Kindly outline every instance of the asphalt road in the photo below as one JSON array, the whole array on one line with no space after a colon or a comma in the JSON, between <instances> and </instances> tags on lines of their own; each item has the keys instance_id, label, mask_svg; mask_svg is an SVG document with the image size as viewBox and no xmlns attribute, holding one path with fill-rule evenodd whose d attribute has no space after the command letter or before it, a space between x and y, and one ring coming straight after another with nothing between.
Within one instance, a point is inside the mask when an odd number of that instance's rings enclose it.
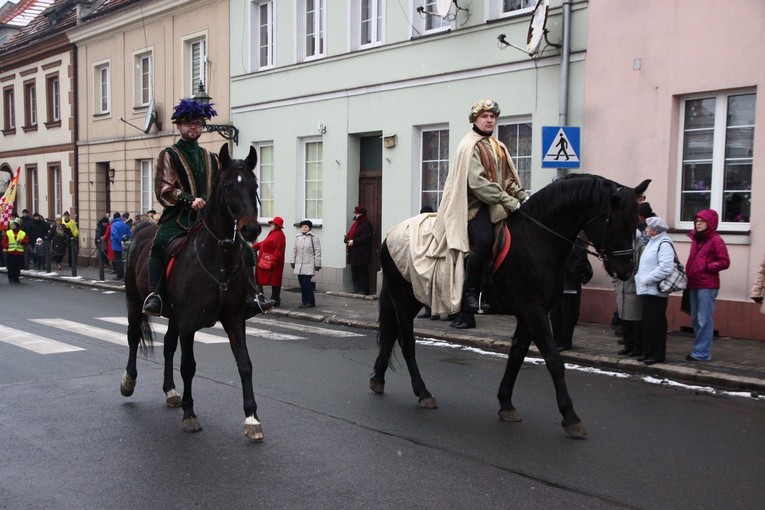
<instances>
[{"instance_id":1,"label":"asphalt road","mask_svg":"<svg viewBox=\"0 0 765 510\"><path fill-rule=\"evenodd\" d=\"M151 359L139 358L137 391L130 399L120 396L118 386L127 358L123 336L124 294L61 284L29 281L18 286L0 286L0 508L232 508L512 508L750 508L765 498L763 459L765 455L765 403L741 398L718 398L625 378L568 370L567 379L574 404L589 433L587 440L571 440L562 430L550 379L544 366L527 363L520 373L514 401L524 420L518 424L498 421L496 393L506 359L457 347L418 345L419 368L441 407L437 410L419 410L400 352L395 372L388 372L385 396L374 395L366 385L376 353L374 332L270 318L250 321L249 326L265 330L247 340L254 366L254 385L266 441L251 445L242 432L243 417L239 376L222 330L205 330L211 343L196 343L195 409L205 430L192 435L181 432L181 410L164 407L160 346ZM69 351L42 354L47 348Z\"/></svg>"}]
</instances>

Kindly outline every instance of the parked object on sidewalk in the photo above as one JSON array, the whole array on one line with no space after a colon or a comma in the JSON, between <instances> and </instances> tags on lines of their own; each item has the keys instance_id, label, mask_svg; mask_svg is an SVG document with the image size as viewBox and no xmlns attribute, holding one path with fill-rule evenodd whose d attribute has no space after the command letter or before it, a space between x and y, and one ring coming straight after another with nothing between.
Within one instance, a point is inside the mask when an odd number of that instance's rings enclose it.
<instances>
[{"instance_id":1,"label":"parked object on sidewalk","mask_svg":"<svg viewBox=\"0 0 765 510\"><path fill-rule=\"evenodd\" d=\"M231 160L226 143L220 150L220 168L211 184L199 223L188 236L184 247L174 252L173 270L164 283L164 314L169 321L164 343L165 378L163 386L168 406L183 406L183 430L189 432L201 431L201 425L194 412L192 396L192 383L195 367L193 344L196 331L220 322L226 330L239 373L245 414L244 434L253 441L261 441L264 435L256 413L257 407L253 390L251 365L245 335L245 300L249 285L247 273L244 269L246 253L249 249L241 239L251 244L259 236L257 182L253 171L258 157L252 146L246 160ZM143 313L144 301L149 293L147 272L149 256L158 226L144 221L145 227L136 232L129 254L125 285L127 296L129 357L120 388L125 397L133 394L137 376L136 357L139 345L151 347L152 341L151 327L147 315ZM173 360L179 337L182 351L180 370L185 384L181 399L175 389Z\"/></svg>"},{"instance_id":2,"label":"parked object on sidewalk","mask_svg":"<svg viewBox=\"0 0 765 510\"><path fill-rule=\"evenodd\" d=\"M514 314L518 320L516 334L518 341L512 345L506 370L498 393L501 420L518 422L520 418L512 403L513 386L532 339L544 358L553 380L564 431L575 437L584 437L586 431L575 411L565 383L563 361L555 346L547 316L559 293L565 267L565 259L579 232L583 231L603 260L606 272L621 279L629 278L633 272L632 241L637 224L637 207L636 196L644 192L650 181L645 181L633 189L598 176L583 174L572 174L550 184L533 195L518 214L511 215L505 222L512 235L512 246L507 257L492 276L493 284L489 289L492 308L496 313ZM439 274L431 273L427 279L416 273L423 269L423 258L456 257L461 255L446 247L459 245L432 238L444 229L438 226L438 217L427 225L428 216L420 215L391 228L381 250L383 283L379 299L380 312L379 351L368 386L378 395L384 392L385 376L396 341L400 343L409 368L413 390L423 408L437 408L436 400L426 387L416 363L413 319L432 293L448 294L449 290L423 285L423 281L451 281L438 278ZM422 246L442 247L443 251L430 252ZM433 313L450 312L438 308L431 302Z\"/></svg>"}]
</instances>

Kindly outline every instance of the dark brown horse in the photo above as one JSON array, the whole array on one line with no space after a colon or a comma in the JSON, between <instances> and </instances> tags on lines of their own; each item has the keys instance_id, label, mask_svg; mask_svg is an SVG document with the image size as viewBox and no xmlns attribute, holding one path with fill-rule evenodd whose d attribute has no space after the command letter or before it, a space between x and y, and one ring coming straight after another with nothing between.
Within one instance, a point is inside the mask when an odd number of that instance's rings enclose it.
<instances>
[{"instance_id":1,"label":"dark brown horse","mask_svg":"<svg viewBox=\"0 0 765 510\"><path fill-rule=\"evenodd\" d=\"M565 383L563 362L554 342L549 321L549 311L562 294L566 256L579 232L583 230L610 275L626 280L633 273L632 247L638 220L636 196L644 192L650 181L645 181L633 189L595 175L572 174L547 186L533 195L518 212L511 215L506 222L512 233L512 246L507 258L492 276L487 291L493 312L516 315L517 327L504 376L499 387L500 419L507 421L521 421L512 403L512 392L518 374L532 340L543 357L553 380L564 431L575 437L582 437L587 433L575 411ZM410 375L413 389L422 408L437 408L437 402L425 385L416 362L413 320L423 305L416 300L411 283L405 279L392 260L385 241L380 255L383 279L379 300L379 352L369 384L374 393L384 393L385 375L396 340L400 343Z\"/></svg>"},{"instance_id":2,"label":"dark brown horse","mask_svg":"<svg viewBox=\"0 0 765 510\"><path fill-rule=\"evenodd\" d=\"M252 146L246 160L231 160L227 145L223 145L219 154L220 171L213 178L213 185L199 222L186 239L186 246L176 256L172 272L163 285L164 314L170 320L164 340L164 389L168 407L183 407L183 430L191 432L202 429L193 409L192 382L196 369L194 354L194 336L196 331L220 322L227 333L241 379L245 417L244 433L255 442L263 439L262 428L258 418L252 383L252 369L245 338L245 319L243 305L246 298L248 281L244 242L252 242L259 236L257 182L253 170L257 161L257 154ZM152 342L151 327L147 316L141 310L148 292L147 261L157 226L151 226L137 231L131 244L125 280L128 311L128 329L129 359L121 384L121 391L124 396L132 395L137 379L136 357L139 346L150 347ZM180 336L181 360L180 370L184 385L182 398L178 395L173 378L173 358Z\"/></svg>"}]
</instances>

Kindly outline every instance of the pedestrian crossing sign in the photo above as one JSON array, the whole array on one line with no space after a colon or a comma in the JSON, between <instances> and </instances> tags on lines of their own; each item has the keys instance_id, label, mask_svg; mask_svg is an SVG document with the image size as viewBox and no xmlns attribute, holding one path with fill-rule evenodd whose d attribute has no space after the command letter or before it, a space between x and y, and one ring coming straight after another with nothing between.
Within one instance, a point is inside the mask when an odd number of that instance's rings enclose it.
<instances>
[{"instance_id":1,"label":"pedestrian crossing sign","mask_svg":"<svg viewBox=\"0 0 765 510\"><path fill-rule=\"evenodd\" d=\"M580 128L568 126L542 126L542 144L543 148L542 163L542 168L580 168L580 161L579 157L580 149Z\"/></svg>"}]
</instances>

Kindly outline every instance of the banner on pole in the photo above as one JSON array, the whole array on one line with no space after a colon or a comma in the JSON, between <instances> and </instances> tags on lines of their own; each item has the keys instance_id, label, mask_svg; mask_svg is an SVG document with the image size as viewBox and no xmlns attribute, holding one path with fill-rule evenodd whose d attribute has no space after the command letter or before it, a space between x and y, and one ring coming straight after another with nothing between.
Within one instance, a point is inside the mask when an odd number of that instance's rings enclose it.
<instances>
[{"instance_id":1,"label":"banner on pole","mask_svg":"<svg viewBox=\"0 0 765 510\"><path fill-rule=\"evenodd\" d=\"M20 166L16 172L4 194L0 199L0 230L6 230L9 228L9 224L12 218L18 183L20 172Z\"/></svg>"}]
</instances>

